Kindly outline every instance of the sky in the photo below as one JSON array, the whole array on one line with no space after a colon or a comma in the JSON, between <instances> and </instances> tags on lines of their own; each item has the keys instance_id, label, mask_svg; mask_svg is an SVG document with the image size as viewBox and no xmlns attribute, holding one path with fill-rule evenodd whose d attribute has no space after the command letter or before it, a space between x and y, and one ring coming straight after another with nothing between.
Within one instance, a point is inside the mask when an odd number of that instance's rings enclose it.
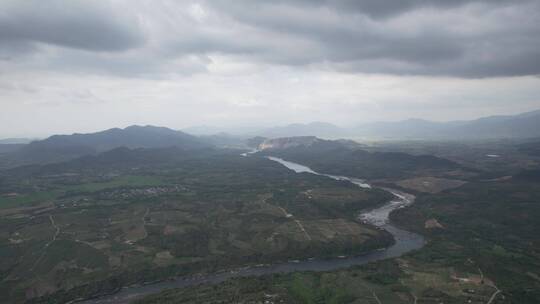
<instances>
[{"instance_id":1,"label":"sky","mask_svg":"<svg viewBox=\"0 0 540 304\"><path fill-rule=\"evenodd\" d=\"M245 128L317 121L349 126L375 121L392 121L414 118L442 121L468 119L491 115L512 114L540 109L540 0L399 0L289 0L265 1L243 0L184 1L160 0L0 0L0 137L41 137L49 135L89 132L135 124L164 126L177 129L200 125Z\"/></svg>"}]
</instances>

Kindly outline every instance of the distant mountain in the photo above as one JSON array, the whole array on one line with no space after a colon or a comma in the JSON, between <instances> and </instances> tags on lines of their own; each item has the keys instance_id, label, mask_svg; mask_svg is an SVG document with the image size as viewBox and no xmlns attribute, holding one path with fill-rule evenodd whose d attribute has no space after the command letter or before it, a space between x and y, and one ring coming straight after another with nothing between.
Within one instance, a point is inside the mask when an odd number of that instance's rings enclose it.
<instances>
[{"instance_id":1,"label":"distant mountain","mask_svg":"<svg viewBox=\"0 0 540 304\"><path fill-rule=\"evenodd\" d=\"M261 143L262 144L266 139L267 141L267 138L259 136L257 136L250 138L246 139L246 146L253 149L258 149Z\"/></svg>"},{"instance_id":2,"label":"distant mountain","mask_svg":"<svg viewBox=\"0 0 540 304\"><path fill-rule=\"evenodd\" d=\"M436 122L418 119L412 119L396 122L382 122L362 124L351 130L351 134L360 137L369 137L395 139L450 139L454 140L465 139L486 139L509 138L527 138L540 137L540 110L509 116L495 116L480 118L475 120L467 121Z\"/></svg>"},{"instance_id":3,"label":"distant mountain","mask_svg":"<svg viewBox=\"0 0 540 304\"><path fill-rule=\"evenodd\" d=\"M429 121L420 119L409 119L404 121L392 122L379 122L363 124L353 129L350 133L359 136L363 136L383 138L401 139L416 138L431 138L439 136L449 128L463 124L463 122L450 122L446 123Z\"/></svg>"},{"instance_id":4,"label":"distant mountain","mask_svg":"<svg viewBox=\"0 0 540 304\"><path fill-rule=\"evenodd\" d=\"M223 132L210 135L198 135L199 140L210 145L222 148L240 148L244 149L247 147L246 142L246 138L242 136L237 135L233 135Z\"/></svg>"},{"instance_id":5,"label":"distant mountain","mask_svg":"<svg viewBox=\"0 0 540 304\"><path fill-rule=\"evenodd\" d=\"M347 133L347 131L335 125L329 123L319 122L314 122L306 124L292 124L284 126L271 128L262 130L256 133L258 135L270 138L281 137L304 136L315 136L325 138L334 138L343 137L343 135Z\"/></svg>"},{"instance_id":6,"label":"distant mountain","mask_svg":"<svg viewBox=\"0 0 540 304\"><path fill-rule=\"evenodd\" d=\"M462 136L466 138L531 138L540 136L540 110L536 111L530 112L512 116L495 116L477 119L466 123L448 130L448 135L456 137L458 136Z\"/></svg>"},{"instance_id":7,"label":"distant mountain","mask_svg":"<svg viewBox=\"0 0 540 304\"><path fill-rule=\"evenodd\" d=\"M7 138L5 139L0 139L0 144L27 144L37 139L23 138Z\"/></svg>"},{"instance_id":8,"label":"distant mountain","mask_svg":"<svg viewBox=\"0 0 540 304\"><path fill-rule=\"evenodd\" d=\"M22 148L25 144L0 144L0 155L2 154L14 152Z\"/></svg>"},{"instance_id":9,"label":"distant mountain","mask_svg":"<svg viewBox=\"0 0 540 304\"><path fill-rule=\"evenodd\" d=\"M468 139L472 140L510 138L529 138L540 137L540 110L515 115L486 117L473 120L466 120L443 122L438 122L420 119L410 119L394 122L383 122L363 123L351 128L343 128L329 123L319 122L314 122L306 124L293 124L265 129L250 133L252 135L257 135L269 138L305 136L314 136L327 139L346 138L386 139L399 140L415 139L436 140L453 140Z\"/></svg>"},{"instance_id":10,"label":"distant mountain","mask_svg":"<svg viewBox=\"0 0 540 304\"><path fill-rule=\"evenodd\" d=\"M296 137L287 137L268 139L259 144L259 150L276 149L285 149L302 146L305 147L309 147L319 141L321 140L314 136L298 136Z\"/></svg>"},{"instance_id":11,"label":"distant mountain","mask_svg":"<svg viewBox=\"0 0 540 304\"><path fill-rule=\"evenodd\" d=\"M211 126L202 125L200 126L196 126L188 127L181 130L184 132L193 135L199 136L203 135L204 136L208 135L212 135L221 133L226 131L222 128Z\"/></svg>"},{"instance_id":12,"label":"distant mountain","mask_svg":"<svg viewBox=\"0 0 540 304\"><path fill-rule=\"evenodd\" d=\"M188 127L180 130L186 133L197 136L202 136L213 135L217 134L224 133L231 135L240 136L246 136L253 135L251 130L262 128L260 125L250 124L238 124L240 125L217 126L201 125Z\"/></svg>"},{"instance_id":13,"label":"distant mountain","mask_svg":"<svg viewBox=\"0 0 540 304\"><path fill-rule=\"evenodd\" d=\"M180 131L176 131L168 128L151 126L131 126L124 129L115 128L95 133L83 134L61 135L55 135L46 139L32 142L14 153L11 157L16 159L15 163L40 163L57 162L106 151L121 147L130 148L153 148L176 147L184 149L193 149L207 147L210 145L193 136Z\"/></svg>"}]
</instances>

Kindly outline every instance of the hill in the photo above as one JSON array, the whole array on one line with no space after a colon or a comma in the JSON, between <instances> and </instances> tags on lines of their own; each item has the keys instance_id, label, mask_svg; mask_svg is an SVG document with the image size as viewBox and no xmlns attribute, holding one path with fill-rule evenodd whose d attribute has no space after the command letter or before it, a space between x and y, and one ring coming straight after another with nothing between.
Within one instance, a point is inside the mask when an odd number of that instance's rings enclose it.
<instances>
[{"instance_id":1,"label":"hill","mask_svg":"<svg viewBox=\"0 0 540 304\"><path fill-rule=\"evenodd\" d=\"M59 135L55 135L43 140L34 141L8 156L8 160L3 160L13 165L27 164L34 163L47 163L68 160L87 155L91 155L121 147L132 148L153 148L176 147L184 149L194 149L206 147L210 146L196 137L182 132L162 127L148 126L131 126L124 129L115 128L99 132L86 134Z\"/></svg>"},{"instance_id":2,"label":"hill","mask_svg":"<svg viewBox=\"0 0 540 304\"><path fill-rule=\"evenodd\" d=\"M381 122L362 124L357 126L350 132L356 136L379 137L393 139L474 139L521 138L532 138L540 136L540 110L514 115L484 117L475 120L465 121L436 122L418 119L412 119L395 122Z\"/></svg>"},{"instance_id":3,"label":"hill","mask_svg":"<svg viewBox=\"0 0 540 304\"><path fill-rule=\"evenodd\" d=\"M306 124L291 124L284 126L280 126L267 129L257 132L258 135L271 138L280 137L305 136L314 136L326 138L334 138L341 137L348 132L346 130L332 124L323 122L313 122Z\"/></svg>"},{"instance_id":4,"label":"hill","mask_svg":"<svg viewBox=\"0 0 540 304\"><path fill-rule=\"evenodd\" d=\"M414 155L398 152L370 152L363 150L361 145L353 145L351 141L335 140L325 140L313 137L292 137L269 140L260 145L261 154L276 156L306 165L319 172L370 179L391 178L401 178L415 175L422 171L429 171L430 175L435 175L462 168L458 164L449 160L429 155Z\"/></svg>"},{"instance_id":5,"label":"hill","mask_svg":"<svg viewBox=\"0 0 540 304\"><path fill-rule=\"evenodd\" d=\"M257 135L270 138L285 137L310 136L331 139L347 137L352 138L393 139L458 140L472 140L514 138L529 138L540 137L540 110L514 115L510 115L483 117L475 120L462 120L443 122L432 121L420 119L410 119L393 122L382 122L360 123L354 127L346 128L323 122L314 122L306 124L293 124L265 129L255 132L251 136Z\"/></svg>"}]
</instances>

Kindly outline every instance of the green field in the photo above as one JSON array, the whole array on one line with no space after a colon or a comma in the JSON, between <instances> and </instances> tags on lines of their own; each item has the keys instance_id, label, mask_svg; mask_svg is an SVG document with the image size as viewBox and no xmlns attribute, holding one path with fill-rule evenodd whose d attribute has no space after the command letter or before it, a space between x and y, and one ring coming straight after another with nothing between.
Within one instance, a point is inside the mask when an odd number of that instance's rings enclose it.
<instances>
[{"instance_id":1,"label":"green field","mask_svg":"<svg viewBox=\"0 0 540 304\"><path fill-rule=\"evenodd\" d=\"M91 163L76 161L32 168L15 169L3 177L5 193L17 192L17 196L3 199L0 214L0 253L2 257L0 272L3 279L0 288L1 301L20 302L26 299L56 303L110 291L120 286L166 278L171 276L224 269L246 265L313 257L334 257L338 255L356 253L386 246L392 241L388 234L355 221L355 212L384 203L392 197L380 190L361 189L351 184L313 175L300 176L272 161L262 158L246 158L221 152L213 152L208 155L172 154L141 163L137 155L126 155L122 159L133 157L134 161L120 162L115 159L98 159ZM141 151L127 151L136 154Z\"/></svg>"},{"instance_id":2,"label":"green field","mask_svg":"<svg viewBox=\"0 0 540 304\"><path fill-rule=\"evenodd\" d=\"M158 294L149 296L136 302L141 304L226 303L289 303L308 304L331 303L390 303L395 304L418 303L486 303L496 290L488 283L482 283L475 279L479 276L475 268L459 272L452 268L444 268L418 262L413 256L402 259L385 261L343 270L322 273L306 272L283 275L273 275L256 278L236 279L214 286L203 286L165 291Z\"/></svg>"},{"instance_id":3,"label":"green field","mask_svg":"<svg viewBox=\"0 0 540 304\"><path fill-rule=\"evenodd\" d=\"M16 195L10 196L5 195L0 197L0 208L14 208L22 206L54 201L66 194L72 192L95 192L113 188L128 187L159 186L159 185L168 185L164 180L154 176L147 176L128 175L124 176L120 176L103 182L92 182L73 185L63 185L59 187L53 187L53 190L40 191L20 194L16 192Z\"/></svg>"},{"instance_id":4,"label":"green field","mask_svg":"<svg viewBox=\"0 0 540 304\"><path fill-rule=\"evenodd\" d=\"M540 247L539 236L540 198L538 157L528 155L507 143L490 142L481 144L467 143L420 144L407 142L403 144L382 145L371 150L382 149L420 153L427 151L448 157L465 167L431 170L420 163L407 165L413 170L403 173L404 165L394 168L378 163L363 163L353 166L347 164L353 160L350 151L346 158L326 154L336 151L303 151L299 149L279 152L281 156L312 165L326 173L337 173L341 168L360 176L363 167L370 175L379 176L378 183L402 188L417 195L416 203L391 215L393 222L404 228L425 235L429 241L424 248L396 259L344 270L321 273L298 273L254 279L238 279L212 287L207 286L169 291L146 297L139 303L215 303L225 298L225 302L246 303L358 303L500 303L531 304L540 302ZM487 153L499 153L504 156L496 159L486 158ZM383 176L380 168L387 168ZM423 160L405 157L410 160Z\"/></svg>"},{"instance_id":5,"label":"green field","mask_svg":"<svg viewBox=\"0 0 540 304\"><path fill-rule=\"evenodd\" d=\"M237 151L215 150L195 153L173 150L121 150L88 159L48 165L23 167L0 173L0 276L0 302L64 303L77 298L112 292L123 286L178 276L212 272L238 267L313 257L321 258L355 254L388 246L392 241L388 233L358 222L355 217L362 210L381 205L393 197L383 190L359 188L349 183L309 174L297 174L263 157L239 157ZM363 169L376 178L375 183L403 189L418 196L414 205L392 213L391 218L397 225L425 236L429 243L423 248L399 258L347 269L318 273L309 272L231 280L215 286L209 285L167 291L142 299L141 303L477 303L500 303L532 304L540 302L540 245L538 235L539 201L538 172L533 165L522 171L513 166L480 165L472 170L461 165L475 162L476 152L459 165L436 159L390 154L393 161L381 164L380 154L366 163L349 151L344 162L330 152L322 150L306 155L296 151L295 158L310 160L321 169L333 166L334 174L345 168L358 177ZM391 163L403 160L403 165L392 167Z\"/></svg>"}]
</instances>

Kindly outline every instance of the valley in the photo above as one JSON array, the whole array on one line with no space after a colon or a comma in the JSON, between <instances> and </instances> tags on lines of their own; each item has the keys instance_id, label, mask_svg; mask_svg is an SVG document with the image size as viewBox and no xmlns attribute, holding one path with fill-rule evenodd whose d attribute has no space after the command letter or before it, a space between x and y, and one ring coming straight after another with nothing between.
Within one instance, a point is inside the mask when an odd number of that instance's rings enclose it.
<instances>
[{"instance_id":1,"label":"valley","mask_svg":"<svg viewBox=\"0 0 540 304\"><path fill-rule=\"evenodd\" d=\"M3 269L2 294L14 299L46 297L60 301L111 292L122 286L187 274L210 272L234 267L295 259L320 258L357 253L387 246L392 242L391 235L354 220L356 211L382 204L392 196L383 191L359 188L349 183L316 176L300 176L265 158L244 158L236 152L208 151L204 154L187 152L176 149L152 152L162 154L153 161L139 162L141 150L115 150L87 160L15 169L2 176L2 185L14 192L0 200L2 233Z\"/></svg>"},{"instance_id":2,"label":"valley","mask_svg":"<svg viewBox=\"0 0 540 304\"><path fill-rule=\"evenodd\" d=\"M535 170L536 155L505 149L504 156L527 159L529 167L504 166L504 159L494 158L501 166L469 166L481 153L462 154L467 160L439 157L452 154L452 149L440 149L437 155L397 151L412 148L412 143L396 146L363 146L350 141L332 141L311 137L291 138L260 142L259 150L251 151L219 147L185 146L134 148L120 147L71 159L15 167L0 171L0 250L2 255L0 293L4 302L61 303L80 301L87 303L189 303L196 297L196 303L213 303L220 297L239 303L258 301L301 303L347 303L357 301L401 303L463 303L504 303L518 299L523 303L535 303L537 285L536 224L517 210L523 209L532 216L536 211ZM509 202L521 207L514 209L507 206ZM504 270L496 268L499 262L505 265Z\"/></svg>"},{"instance_id":3,"label":"valley","mask_svg":"<svg viewBox=\"0 0 540 304\"><path fill-rule=\"evenodd\" d=\"M381 261L364 265L361 261L347 270L330 270L313 272L314 269L305 269L300 273L287 274L283 272L258 278L229 280L216 286L205 284L195 289L184 289L170 290L146 298L136 303L212 303L219 301L245 303L254 303L261 300L270 303L353 303L358 301L370 303L506 303L507 299L500 289L509 290L504 294L521 298L520 303L534 303L534 293L527 296L512 294L516 291L496 277L506 272L494 268L496 256L484 261L481 257L489 256L489 252L477 253L460 250L459 245L453 243L452 238L440 240L439 236L449 229L442 213L430 219L411 215L415 209L424 209L427 202L434 203L430 200L438 197L431 194L427 197L422 195L422 206L401 209L391 217L400 225L430 236L428 246L395 259ZM360 216L384 227L388 231L392 232L392 226L385 226L385 221L377 221L377 217L368 213ZM311 169L288 162L283 163L297 172L313 172ZM393 233L398 242L406 240L402 235ZM530 282L532 290L537 290L533 282ZM469 244L465 248L473 249L475 245ZM483 242L488 241L482 236L478 241ZM469 216L481 218L477 213ZM439 246L450 246L454 248L440 248ZM518 263L528 263L524 260ZM388 216L389 212L383 212ZM531 232L537 228L531 228Z\"/></svg>"},{"instance_id":4,"label":"valley","mask_svg":"<svg viewBox=\"0 0 540 304\"><path fill-rule=\"evenodd\" d=\"M476 0L445 1L441 0L287 0L271 1L237 0L0 0L0 304L540 304L540 0L500 1Z\"/></svg>"}]
</instances>

